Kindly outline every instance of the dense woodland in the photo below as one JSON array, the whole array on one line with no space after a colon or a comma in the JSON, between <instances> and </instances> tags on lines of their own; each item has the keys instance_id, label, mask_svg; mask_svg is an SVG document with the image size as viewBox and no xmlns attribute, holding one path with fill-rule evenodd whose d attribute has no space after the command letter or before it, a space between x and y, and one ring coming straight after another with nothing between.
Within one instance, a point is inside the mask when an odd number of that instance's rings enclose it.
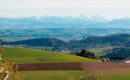
<instances>
[{"instance_id":1,"label":"dense woodland","mask_svg":"<svg viewBox=\"0 0 130 80\"><path fill-rule=\"evenodd\" d=\"M119 46L126 47L130 47L130 43L129 45L130 41L130 34L120 34L118 35L103 36L93 36L80 40L73 40L70 42L74 45L77 45L77 47L82 46L80 47L93 48L100 48L112 46Z\"/></svg>"},{"instance_id":2,"label":"dense woodland","mask_svg":"<svg viewBox=\"0 0 130 80\"><path fill-rule=\"evenodd\" d=\"M103 57L106 57L112 59L124 59L130 57L130 48L123 47L120 47L116 48L112 48L114 49L103 51L105 52L102 52L107 54Z\"/></svg>"}]
</instances>

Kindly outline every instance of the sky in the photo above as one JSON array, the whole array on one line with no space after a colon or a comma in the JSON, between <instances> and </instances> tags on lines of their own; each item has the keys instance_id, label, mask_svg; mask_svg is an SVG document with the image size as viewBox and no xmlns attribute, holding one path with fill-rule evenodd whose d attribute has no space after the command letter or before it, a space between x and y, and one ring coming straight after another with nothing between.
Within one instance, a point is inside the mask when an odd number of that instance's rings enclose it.
<instances>
[{"instance_id":1,"label":"sky","mask_svg":"<svg viewBox=\"0 0 130 80\"><path fill-rule=\"evenodd\" d=\"M99 15L107 19L113 19L117 18L130 17L130 0L0 0L0 17L26 17L37 16L37 17L49 15L47 16L72 16L76 17L82 15L84 15L88 17Z\"/></svg>"}]
</instances>

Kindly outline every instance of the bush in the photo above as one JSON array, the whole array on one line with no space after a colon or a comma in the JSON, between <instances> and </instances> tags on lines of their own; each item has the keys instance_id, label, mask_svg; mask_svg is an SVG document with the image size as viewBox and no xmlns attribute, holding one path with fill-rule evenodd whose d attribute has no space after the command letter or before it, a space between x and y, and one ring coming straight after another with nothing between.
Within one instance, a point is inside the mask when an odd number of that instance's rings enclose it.
<instances>
[{"instance_id":1,"label":"bush","mask_svg":"<svg viewBox=\"0 0 130 80\"><path fill-rule=\"evenodd\" d=\"M1 64L0 62L0 80L8 80L8 79L10 75L10 74L14 72L15 73L14 78L14 80L20 80L18 76L16 75L18 70L18 66L16 65L14 70L14 63L13 62L11 63L8 62L8 59L4 59L2 62ZM1 48L0 51L0 61L2 58L2 56L4 52L4 48ZM2 42L2 39L0 39L0 42Z\"/></svg>"}]
</instances>

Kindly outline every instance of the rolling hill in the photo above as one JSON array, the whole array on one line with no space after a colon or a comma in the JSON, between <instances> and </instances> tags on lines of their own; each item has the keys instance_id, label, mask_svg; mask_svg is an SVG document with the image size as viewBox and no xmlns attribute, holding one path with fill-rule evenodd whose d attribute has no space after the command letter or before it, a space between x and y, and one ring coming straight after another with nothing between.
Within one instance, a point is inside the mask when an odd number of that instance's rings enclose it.
<instances>
[{"instance_id":1,"label":"rolling hill","mask_svg":"<svg viewBox=\"0 0 130 80\"><path fill-rule=\"evenodd\" d=\"M112 48L114 49L104 51L104 53L106 53L105 57L107 57L111 59L122 59L129 58L130 56L130 48L120 47L116 47L118 48Z\"/></svg>"},{"instance_id":2,"label":"rolling hill","mask_svg":"<svg viewBox=\"0 0 130 80\"><path fill-rule=\"evenodd\" d=\"M37 46L51 47L61 47L66 45L67 44L63 41L55 38L34 38L36 39L31 39L18 41L12 42L3 42L0 44L5 45L25 45L30 47Z\"/></svg>"},{"instance_id":3,"label":"rolling hill","mask_svg":"<svg viewBox=\"0 0 130 80\"><path fill-rule=\"evenodd\" d=\"M115 46L120 46L125 47L123 46L128 47L130 47L130 45L128 44L130 40L130 34L119 34L117 35L102 36L92 36L79 40L75 40L71 41L74 47L74 45L78 45L76 47L82 48L80 47L86 48L84 47L89 48L101 48Z\"/></svg>"},{"instance_id":4,"label":"rolling hill","mask_svg":"<svg viewBox=\"0 0 130 80\"><path fill-rule=\"evenodd\" d=\"M5 52L3 56L4 59L7 58L9 59L9 61L17 63L40 63L55 62L100 62L100 61L95 60L81 57L73 55L66 54L53 52L38 50L29 49L25 48L17 48L7 47L6 49L5 47Z\"/></svg>"},{"instance_id":5,"label":"rolling hill","mask_svg":"<svg viewBox=\"0 0 130 80\"><path fill-rule=\"evenodd\" d=\"M118 47L116 46L125 47L130 47L130 34L115 34L117 35L101 36L92 36L84 38L80 40L76 40L76 39L66 42L62 40L55 38L36 38L24 40L19 41L7 42L6 41L1 43L1 45L16 46L20 46L30 48L37 49L35 48L40 49L51 51L56 51L61 52L59 51L67 50L78 51L84 49L98 48L113 47ZM44 47L48 49L46 49L42 48ZM49 46L49 50L48 48Z\"/></svg>"}]
</instances>

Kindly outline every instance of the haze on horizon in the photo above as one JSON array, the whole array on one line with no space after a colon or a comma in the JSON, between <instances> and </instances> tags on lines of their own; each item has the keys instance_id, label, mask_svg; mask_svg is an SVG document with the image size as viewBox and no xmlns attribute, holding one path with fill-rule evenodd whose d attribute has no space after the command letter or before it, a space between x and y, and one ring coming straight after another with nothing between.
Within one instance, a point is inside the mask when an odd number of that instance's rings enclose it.
<instances>
[{"instance_id":1,"label":"haze on horizon","mask_svg":"<svg viewBox=\"0 0 130 80\"><path fill-rule=\"evenodd\" d=\"M117 18L130 17L130 0L0 0L0 17L27 17L36 16L38 17L47 15L50 16L72 16L76 17L77 16L84 15L88 17L89 17L93 16L98 15L102 16L107 19L113 19Z\"/></svg>"}]
</instances>

